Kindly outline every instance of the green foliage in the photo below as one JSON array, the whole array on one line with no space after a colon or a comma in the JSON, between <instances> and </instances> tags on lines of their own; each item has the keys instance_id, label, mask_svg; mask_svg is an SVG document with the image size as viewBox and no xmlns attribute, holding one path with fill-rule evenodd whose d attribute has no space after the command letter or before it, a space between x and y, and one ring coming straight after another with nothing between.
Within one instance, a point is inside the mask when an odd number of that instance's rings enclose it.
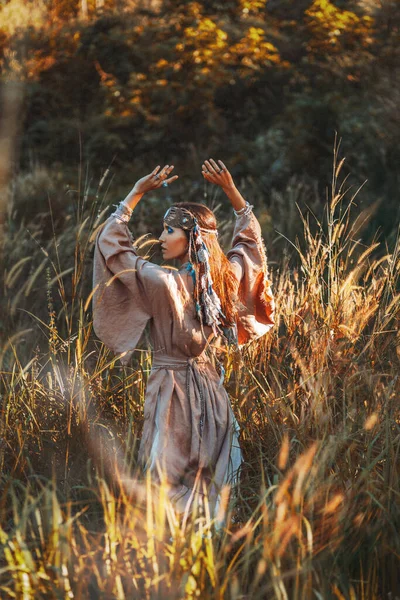
<instances>
[{"instance_id":1,"label":"green foliage","mask_svg":"<svg viewBox=\"0 0 400 600\"><path fill-rule=\"evenodd\" d=\"M396 213L397 171L400 130L396 113L400 91L397 71L399 19L388 2L378 6L356 1L347 3L325 0L276 2L259 0L156 2L54 0L35 4L35 11L25 20L26 4L13 0L0 8L0 43L2 50L3 81L16 76L27 83L21 149L21 166L28 169L32 155L46 166L58 161L74 165L82 147L82 159L103 170L112 160L114 168L130 177L130 165L174 160L184 174L191 171L191 147L196 147L201 155L215 152L238 165L236 175L242 176L255 163L266 193L284 189L289 176L316 178L322 191L329 176L328 163L335 130L343 138L347 160L359 184L368 178L371 197L382 196L387 212L378 222L389 235L394 221L387 215Z\"/></svg>"}]
</instances>

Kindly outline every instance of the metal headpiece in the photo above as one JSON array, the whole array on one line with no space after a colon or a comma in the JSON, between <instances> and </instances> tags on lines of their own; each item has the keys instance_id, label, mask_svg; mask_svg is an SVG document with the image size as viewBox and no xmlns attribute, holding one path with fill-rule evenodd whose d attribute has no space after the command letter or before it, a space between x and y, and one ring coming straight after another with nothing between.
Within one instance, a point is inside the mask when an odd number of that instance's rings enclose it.
<instances>
[{"instance_id":1,"label":"metal headpiece","mask_svg":"<svg viewBox=\"0 0 400 600\"><path fill-rule=\"evenodd\" d=\"M197 218L188 210L180 207L172 206L167 211L164 216L164 222L173 227L175 227L190 231L198 224ZM218 236L218 232L217 229L207 229L199 226L200 231L207 233L212 233Z\"/></svg>"},{"instance_id":2,"label":"metal headpiece","mask_svg":"<svg viewBox=\"0 0 400 600\"><path fill-rule=\"evenodd\" d=\"M196 219L192 213L186 209L178 207L172 206L167 211L164 216L164 222L173 227L181 228L185 230L193 229L196 223Z\"/></svg>"}]
</instances>

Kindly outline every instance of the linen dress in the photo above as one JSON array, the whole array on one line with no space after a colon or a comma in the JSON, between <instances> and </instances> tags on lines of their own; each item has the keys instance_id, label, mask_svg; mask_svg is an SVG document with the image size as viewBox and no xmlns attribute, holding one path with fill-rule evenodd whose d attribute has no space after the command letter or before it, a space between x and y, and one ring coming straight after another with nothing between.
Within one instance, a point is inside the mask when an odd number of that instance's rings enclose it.
<instances>
[{"instance_id":1,"label":"linen dress","mask_svg":"<svg viewBox=\"0 0 400 600\"><path fill-rule=\"evenodd\" d=\"M206 484L211 507L216 509L220 487L226 483L235 483L242 458L238 439L239 427L232 410L229 398L220 377L205 351L213 335L211 328L200 324L196 317L192 296L193 281L184 264L179 270L158 266L137 255L128 225L111 215L96 238L94 257L93 286L93 318L94 330L101 341L116 353L126 353L120 360L126 364L139 341L146 325L149 324L152 349L152 367L145 396L143 432L139 449L139 460L144 470L150 469L153 481L160 482L161 472L169 485L169 496L178 511L182 511L193 497L194 487L201 492L205 484L198 486L199 479ZM227 254L238 280L238 295L241 304L237 321L238 345L263 336L273 325L274 302L267 273L267 263L259 224L254 213L236 217L232 246Z\"/></svg>"}]
</instances>

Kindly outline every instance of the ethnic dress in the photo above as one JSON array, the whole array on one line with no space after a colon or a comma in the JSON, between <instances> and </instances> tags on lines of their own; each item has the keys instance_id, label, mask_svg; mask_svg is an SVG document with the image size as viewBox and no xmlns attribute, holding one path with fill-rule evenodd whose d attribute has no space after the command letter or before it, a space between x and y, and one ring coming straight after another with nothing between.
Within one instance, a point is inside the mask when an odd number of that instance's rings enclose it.
<instances>
[{"instance_id":1,"label":"ethnic dress","mask_svg":"<svg viewBox=\"0 0 400 600\"><path fill-rule=\"evenodd\" d=\"M169 495L178 511L183 511L193 496L193 489L199 475L206 485L211 506L215 507L221 487L226 483L235 483L242 458L239 442L239 427L232 410L229 398L219 375L205 352L213 335L211 327L201 325L197 319L193 299L193 281L185 263L179 270L159 266L137 255L128 225L114 215L108 218L95 241L93 284L94 288L93 303L94 330L101 341L116 353L126 353L121 360L126 364L148 324L152 350L152 366L145 395L143 432L139 450L139 460L145 471L150 469L154 481L160 481L162 473L169 485ZM259 224L252 210L236 218L232 245L227 255L237 276L240 305L237 327L239 345L258 338L266 333L273 325L274 302L268 277L266 257Z\"/></svg>"}]
</instances>

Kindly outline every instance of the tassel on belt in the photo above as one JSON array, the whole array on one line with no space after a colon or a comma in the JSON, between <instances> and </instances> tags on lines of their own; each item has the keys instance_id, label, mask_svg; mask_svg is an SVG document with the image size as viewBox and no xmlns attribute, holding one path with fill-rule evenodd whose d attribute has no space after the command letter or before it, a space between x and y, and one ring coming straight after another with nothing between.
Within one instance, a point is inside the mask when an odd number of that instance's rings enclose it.
<instances>
[{"instance_id":1,"label":"tassel on belt","mask_svg":"<svg viewBox=\"0 0 400 600\"><path fill-rule=\"evenodd\" d=\"M169 370L186 370L186 388L187 396L190 402L190 380L193 379L199 389L201 410L199 427L200 433L200 440L202 436L205 412L205 402L202 377L198 369L198 364L211 364L207 356L203 355L185 360L181 360L171 356L165 355L154 355L153 357L152 370L166 369Z\"/></svg>"}]
</instances>

